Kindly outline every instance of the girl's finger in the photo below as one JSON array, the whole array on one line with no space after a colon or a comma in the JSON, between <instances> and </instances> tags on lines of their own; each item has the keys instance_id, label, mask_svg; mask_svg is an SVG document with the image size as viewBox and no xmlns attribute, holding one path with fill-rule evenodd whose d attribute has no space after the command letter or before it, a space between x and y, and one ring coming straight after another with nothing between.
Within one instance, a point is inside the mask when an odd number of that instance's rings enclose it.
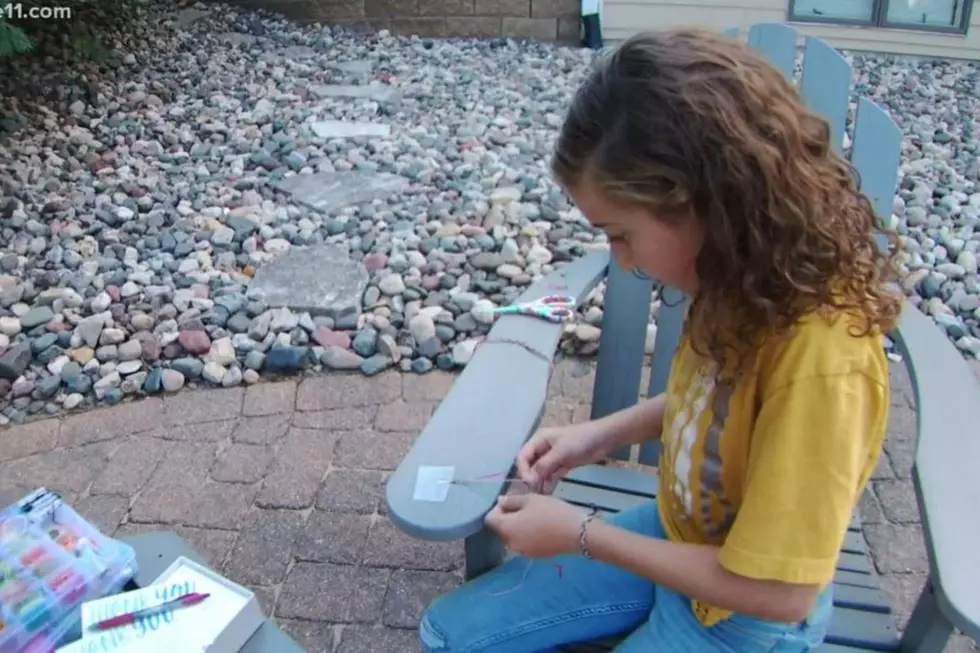
<instances>
[{"instance_id":1,"label":"girl's finger","mask_svg":"<svg viewBox=\"0 0 980 653\"><path fill-rule=\"evenodd\" d=\"M536 491L541 494L551 495L560 481L563 480L570 470L569 468L562 466L557 469L549 478L542 480L541 485Z\"/></svg>"},{"instance_id":2,"label":"girl's finger","mask_svg":"<svg viewBox=\"0 0 980 653\"><path fill-rule=\"evenodd\" d=\"M533 438L520 451L517 458L517 466L518 476L529 485L532 486L536 484L538 479L533 468L539 460L550 448L550 443L544 440L535 441Z\"/></svg>"},{"instance_id":3,"label":"girl's finger","mask_svg":"<svg viewBox=\"0 0 980 653\"><path fill-rule=\"evenodd\" d=\"M517 511L524 507L529 501L528 495L502 495L498 497L495 509L500 509L504 514Z\"/></svg>"},{"instance_id":4,"label":"girl's finger","mask_svg":"<svg viewBox=\"0 0 980 653\"><path fill-rule=\"evenodd\" d=\"M535 490L540 491L544 484L552 482L556 475L563 467L560 453L554 448L550 448L547 452L538 459L533 465L531 472L535 480Z\"/></svg>"},{"instance_id":5,"label":"girl's finger","mask_svg":"<svg viewBox=\"0 0 980 653\"><path fill-rule=\"evenodd\" d=\"M498 531L503 514L502 510L498 503L488 512L484 519L484 525L494 531Z\"/></svg>"}]
</instances>

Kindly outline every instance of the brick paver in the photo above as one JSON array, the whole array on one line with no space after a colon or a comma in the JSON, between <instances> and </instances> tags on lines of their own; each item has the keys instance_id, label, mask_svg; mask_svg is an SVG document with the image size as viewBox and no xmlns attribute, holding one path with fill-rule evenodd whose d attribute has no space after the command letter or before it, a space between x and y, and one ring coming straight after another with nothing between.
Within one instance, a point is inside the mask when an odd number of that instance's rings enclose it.
<instances>
[{"instance_id":1,"label":"brick paver","mask_svg":"<svg viewBox=\"0 0 980 653\"><path fill-rule=\"evenodd\" d=\"M119 536L160 529L174 530L221 572L254 590L266 611L311 653L397 653L417 650L414 631L421 612L432 598L461 582L462 544L417 542L397 530L384 514L383 484L449 389L454 376L437 371L423 376L385 373L372 377L339 374L232 389L200 390L6 428L0 432L0 506L41 484L56 490L107 533ZM866 538L901 623L905 621L928 571L921 527L910 476L914 445L915 414L908 376L895 365L891 422L886 452L861 503ZM588 363L565 361L557 367L544 422L561 425L588 418L593 372ZM945 650L950 653L980 650L959 635Z\"/></svg>"}]
</instances>

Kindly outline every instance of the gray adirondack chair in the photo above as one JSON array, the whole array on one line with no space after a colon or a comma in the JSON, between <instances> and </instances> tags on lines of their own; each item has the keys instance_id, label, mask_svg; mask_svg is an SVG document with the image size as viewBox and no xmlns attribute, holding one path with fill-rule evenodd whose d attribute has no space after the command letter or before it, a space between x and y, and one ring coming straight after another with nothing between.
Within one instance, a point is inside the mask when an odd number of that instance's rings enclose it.
<instances>
[{"instance_id":1,"label":"gray adirondack chair","mask_svg":"<svg viewBox=\"0 0 980 653\"><path fill-rule=\"evenodd\" d=\"M840 555L835 578L835 612L830 633L820 653L887 651L940 653L955 628L980 641L980 521L977 517L980 483L975 467L980 458L980 441L972 431L980 421L980 383L944 334L918 309L907 303L899 327L891 336L902 353L914 387L918 441L913 474L930 564L930 575L903 635L899 638L857 521L853 521ZM491 330L488 340L518 339L542 355L503 342L479 348L386 486L388 513L397 527L415 538L437 541L465 539L466 577L475 577L502 562L505 551L482 523L505 482L481 484L482 491L451 491L443 504L412 500L419 465L455 466L457 477L472 478L510 468L521 445L535 431L543 412L553 356L562 328L527 316L502 317ZM519 302L554 293L557 286L582 301L603 277L608 282L590 417L598 418L637 402L653 283L622 269L605 253L593 253L564 266L527 288ZM901 134L887 113L863 97L858 103L850 160L860 175L861 188L881 216L890 217L900 159ZM851 70L845 59L823 41L806 37L800 90L808 104L828 120L836 147L843 148ZM654 498L657 480L650 474L616 466L594 465L575 470L557 488L556 495L570 502L613 512ZM687 303L676 289L663 288L649 382L650 397L664 390ZM747 40L788 77L793 78L799 34L786 24L762 24L751 27ZM639 462L655 466L660 445L650 442L639 449ZM610 650L615 640L574 645L567 650Z\"/></svg>"}]
</instances>

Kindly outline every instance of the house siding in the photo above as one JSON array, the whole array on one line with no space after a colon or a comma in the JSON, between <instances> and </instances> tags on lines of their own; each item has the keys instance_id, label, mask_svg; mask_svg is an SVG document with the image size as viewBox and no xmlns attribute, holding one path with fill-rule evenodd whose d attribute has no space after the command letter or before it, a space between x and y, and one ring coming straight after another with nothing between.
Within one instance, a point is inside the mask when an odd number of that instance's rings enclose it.
<instances>
[{"instance_id":1,"label":"house siding","mask_svg":"<svg viewBox=\"0 0 980 653\"><path fill-rule=\"evenodd\" d=\"M962 59L980 59L980 8L971 13L970 27L965 35L874 27L792 22L787 20L789 0L735 0L728 2L721 0L606 0L602 9L603 32L604 40L612 42L621 41L639 30L684 26L698 26L719 30L736 27L744 33L752 24L763 22L786 22L799 30L802 34L816 36L841 49L927 57L940 57Z\"/></svg>"}]
</instances>

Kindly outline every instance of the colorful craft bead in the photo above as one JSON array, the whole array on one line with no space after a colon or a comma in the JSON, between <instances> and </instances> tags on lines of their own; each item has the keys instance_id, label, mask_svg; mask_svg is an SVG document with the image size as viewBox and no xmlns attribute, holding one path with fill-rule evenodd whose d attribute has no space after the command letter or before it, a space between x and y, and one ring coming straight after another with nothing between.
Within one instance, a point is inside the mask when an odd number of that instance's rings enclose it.
<instances>
[{"instance_id":1,"label":"colorful craft bead","mask_svg":"<svg viewBox=\"0 0 980 653\"><path fill-rule=\"evenodd\" d=\"M14 608L14 612L25 628L31 631L37 630L43 626L47 620L48 616L48 610L46 602L43 595L39 593L33 593L25 600L20 603Z\"/></svg>"},{"instance_id":2,"label":"colorful craft bead","mask_svg":"<svg viewBox=\"0 0 980 653\"><path fill-rule=\"evenodd\" d=\"M60 571L48 579L48 585L54 591L64 596L66 601L73 602L80 599L84 596L86 589L86 585L85 581L79 574L68 568Z\"/></svg>"}]
</instances>

